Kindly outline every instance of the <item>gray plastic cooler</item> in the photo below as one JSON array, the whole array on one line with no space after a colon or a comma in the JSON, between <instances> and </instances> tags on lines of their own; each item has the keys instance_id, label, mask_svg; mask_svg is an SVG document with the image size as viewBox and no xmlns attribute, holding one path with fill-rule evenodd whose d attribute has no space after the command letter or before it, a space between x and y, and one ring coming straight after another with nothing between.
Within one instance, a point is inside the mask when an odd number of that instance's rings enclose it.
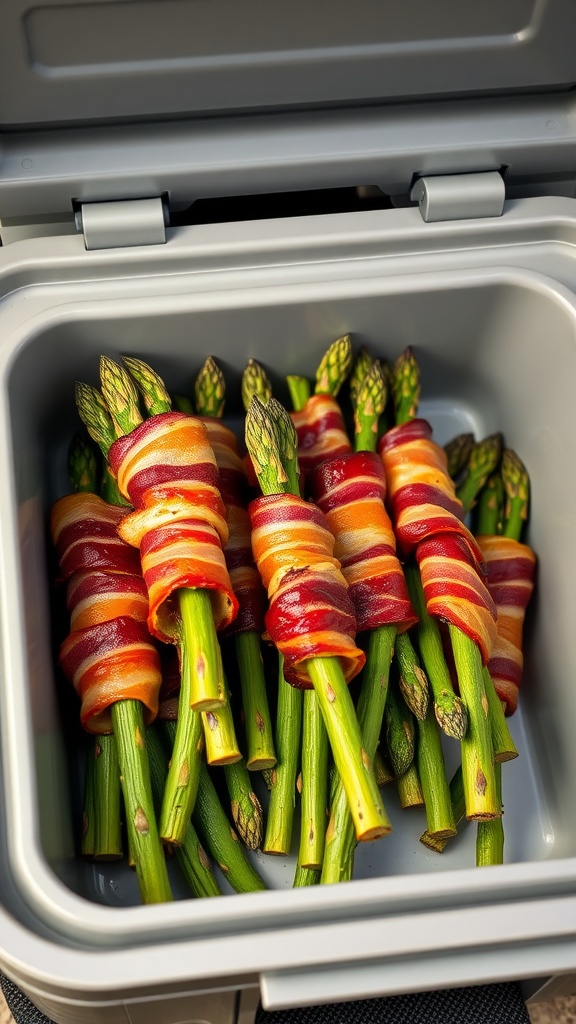
<instances>
[{"instance_id":1,"label":"gray plastic cooler","mask_svg":"<svg viewBox=\"0 0 576 1024\"><path fill-rule=\"evenodd\" d=\"M576 985L576 660L574 620L576 414L573 398L576 367L576 20L570 0L465 3L292 3L286 10L256 1L180 0L49 4L12 0L0 10L0 453L3 485L0 489L0 968L57 1022L164 1024L249 1022L257 1001L276 1008L515 978L555 978L556 990ZM294 861L253 856L272 891L212 900L179 899L173 904L141 908L133 875L115 865L89 866L74 859L70 782L82 759L65 738L51 664L46 515L52 501L66 491L65 452L75 423L73 380L95 380L98 353L133 353L150 359L172 388L182 389L209 352L223 364L233 394L248 356L263 360L279 381L288 372L311 373L327 343L347 331L386 358L414 344L423 367L423 407L441 443L464 428L483 435L499 429L526 460L534 487L529 540L539 555L538 591L526 630L526 671L520 711L511 722L521 757L505 769L506 865L484 870L473 869L473 829L440 857L421 847L422 815L403 815L385 793L394 827L391 838L359 848L352 884L291 890ZM216 225L170 227L195 198L343 186L379 185L397 209Z\"/></svg>"}]
</instances>

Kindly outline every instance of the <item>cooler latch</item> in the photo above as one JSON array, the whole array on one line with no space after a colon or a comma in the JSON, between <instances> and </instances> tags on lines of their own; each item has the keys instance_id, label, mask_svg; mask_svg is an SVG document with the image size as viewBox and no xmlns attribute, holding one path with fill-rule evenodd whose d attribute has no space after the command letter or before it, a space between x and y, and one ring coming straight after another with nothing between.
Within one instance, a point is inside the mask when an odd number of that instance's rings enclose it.
<instances>
[{"instance_id":1,"label":"cooler latch","mask_svg":"<svg viewBox=\"0 0 576 1024\"><path fill-rule=\"evenodd\" d=\"M423 220L429 222L497 217L502 215L505 196L504 180L498 171L423 177L417 180L411 191L411 199L418 202Z\"/></svg>"},{"instance_id":2,"label":"cooler latch","mask_svg":"<svg viewBox=\"0 0 576 1024\"><path fill-rule=\"evenodd\" d=\"M77 207L75 213L77 229L83 232L87 250L162 244L166 242L165 226L166 222L165 206L161 197L143 199L80 203Z\"/></svg>"}]
</instances>

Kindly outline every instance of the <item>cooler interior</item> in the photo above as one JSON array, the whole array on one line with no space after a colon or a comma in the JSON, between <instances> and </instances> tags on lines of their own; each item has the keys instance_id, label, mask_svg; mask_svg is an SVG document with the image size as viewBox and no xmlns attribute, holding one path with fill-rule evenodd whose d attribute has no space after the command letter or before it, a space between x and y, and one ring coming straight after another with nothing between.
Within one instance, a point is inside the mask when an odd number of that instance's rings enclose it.
<instances>
[{"instance_id":1,"label":"cooler interior","mask_svg":"<svg viewBox=\"0 0 576 1024\"><path fill-rule=\"evenodd\" d=\"M392 361L407 344L413 345L422 367L422 415L430 419L441 445L461 431L472 430L478 439L499 429L526 462L533 486L528 540L539 557L537 588L525 626L525 670L519 710L510 723L521 756L504 766L505 862L514 863L576 856L576 743L576 651L573 641L576 606L572 567L576 564L574 523L576 442L573 385L576 374L576 313L565 297L535 278L481 274L463 281L455 275L419 276L390 285L377 278L331 287L252 290L234 293L223 303L217 295L205 296L201 304L160 297L144 309L134 301L115 304L113 313L104 301L62 323L45 323L14 349L5 383L12 439L12 472L20 535L22 633L10 642L24 645L29 722L22 724L22 757L33 751L36 787L27 826L46 863L67 888L89 900L116 906L139 904L135 875L123 864L86 865L75 854L81 808L84 738L77 722L78 705L70 687L54 676L53 655L58 627L52 610L54 562L46 529L50 503L67 491L66 450L78 422L74 402L74 380L97 384L98 354L137 354L148 361L163 375L171 391L191 393L192 379L208 353L225 369L228 387L227 420L240 427L240 375L249 356L262 361L272 377L279 397L288 400L282 380L286 373L312 374L328 343L350 331L357 347L365 343L373 354ZM392 784L382 791L394 827L391 836L356 849L355 878L370 878L450 871L474 866L475 825L469 823L439 857L418 843L425 826L424 810L401 811ZM270 888L291 887L295 865L295 849L288 859L251 855ZM458 743L445 740L448 775L459 761ZM173 873L175 895L186 899L187 891ZM397 883L410 892L410 879Z\"/></svg>"}]
</instances>

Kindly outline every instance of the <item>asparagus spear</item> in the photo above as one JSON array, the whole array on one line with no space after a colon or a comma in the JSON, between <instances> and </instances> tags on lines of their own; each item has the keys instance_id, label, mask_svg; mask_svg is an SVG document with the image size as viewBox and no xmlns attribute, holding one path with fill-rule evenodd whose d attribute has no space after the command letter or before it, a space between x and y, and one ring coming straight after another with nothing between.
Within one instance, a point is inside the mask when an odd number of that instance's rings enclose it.
<instances>
[{"instance_id":1,"label":"asparagus spear","mask_svg":"<svg viewBox=\"0 0 576 1024\"><path fill-rule=\"evenodd\" d=\"M85 815L88 827L83 836L83 852L87 855L90 845L92 854L97 860L114 860L122 857L120 778L116 742L113 735L98 735L91 738L86 776L87 789ZM98 463L96 452L92 442L81 432L77 432L72 439L68 453L68 475L74 492L97 493Z\"/></svg>"},{"instance_id":2,"label":"asparagus spear","mask_svg":"<svg viewBox=\"0 0 576 1024\"><path fill-rule=\"evenodd\" d=\"M93 859L96 845L96 821L94 784L95 762L95 743L93 737L90 737L90 741L86 756L84 795L84 803L82 816L81 855L87 859Z\"/></svg>"},{"instance_id":3,"label":"asparagus spear","mask_svg":"<svg viewBox=\"0 0 576 1024\"><path fill-rule=\"evenodd\" d=\"M510 449L505 449L502 458L501 471L506 500L502 532L504 536L520 541L528 514L529 492L529 478L526 468L516 453ZM503 863L504 839L503 823L501 818L487 822L479 822L477 834L476 851L476 864L480 866ZM487 687L491 704L491 715L494 729L494 720L502 727L503 717L502 708L496 694ZM496 763L495 771L498 800L502 805L502 784L500 763ZM507 745L504 736L503 747Z\"/></svg>"},{"instance_id":4,"label":"asparagus spear","mask_svg":"<svg viewBox=\"0 0 576 1024\"><path fill-rule=\"evenodd\" d=\"M317 694L337 768L342 778L349 800L358 838L373 839L387 832L390 827L383 809L370 762L362 748L362 742L353 704L338 659L328 658L311 658L306 664L310 679ZM264 494L289 492L299 494L297 474L297 441L293 425L287 413L281 415L277 404L273 400L265 407L255 396L246 419L246 442Z\"/></svg>"},{"instance_id":5,"label":"asparagus spear","mask_svg":"<svg viewBox=\"0 0 576 1024\"><path fill-rule=\"evenodd\" d=\"M458 477L467 464L474 445L474 435L471 433L462 433L454 438L443 447L446 454L448 462L448 473L454 480Z\"/></svg>"},{"instance_id":6,"label":"asparagus spear","mask_svg":"<svg viewBox=\"0 0 576 1024\"><path fill-rule=\"evenodd\" d=\"M303 693L288 684L284 678L283 667L283 658L279 655L278 678L278 694L276 728L276 740L277 762L275 767L271 769L270 782L271 793L263 852L278 855L286 855L290 852L295 801L296 783L300 753L300 740L302 724L303 702Z\"/></svg>"},{"instance_id":7,"label":"asparagus spear","mask_svg":"<svg viewBox=\"0 0 576 1024\"><path fill-rule=\"evenodd\" d=\"M394 687L389 686L385 710L385 734L388 757L394 775L398 778L407 772L414 759L415 747L415 733L413 716L402 700Z\"/></svg>"},{"instance_id":8,"label":"asparagus spear","mask_svg":"<svg viewBox=\"0 0 576 1024\"><path fill-rule=\"evenodd\" d=\"M461 764L454 774L450 782L449 789L453 820L456 827L465 819L466 812L462 770ZM427 831L419 838L422 844L438 853L442 853L449 840L449 836L440 837L432 835Z\"/></svg>"},{"instance_id":9,"label":"asparagus spear","mask_svg":"<svg viewBox=\"0 0 576 1024\"><path fill-rule=\"evenodd\" d=\"M329 346L318 367L316 374L315 394L329 394L336 398L341 387L351 370L353 359L351 337L347 335L338 339Z\"/></svg>"},{"instance_id":10,"label":"asparagus spear","mask_svg":"<svg viewBox=\"0 0 576 1024\"><path fill-rule=\"evenodd\" d=\"M247 747L247 767L252 771L274 766L276 759L259 635L256 630L246 630L235 634L234 643L242 696ZM195 396L197 411L200 416L222 417L225 403L225 382L222 372L212 357L208 357L195 380ZM243 392L247 393L252 386L259 386L265 391L265 374L255 362L251 361L244 374ZM210 734L207 745L215 740L214 722L222 716L215 715L210 720ZM212 759L208 750L208 763L215 763Z\"/></svg>"},{"instance_id":11,"label":"asparagus spear","mask_svg":"<svg viewBox=\"0 0 576 1024\"><path fill-rule=\"evenodd\" d=\"M246 412L248 412L253 396L257 395L265 405L272 396L272 385L263 367L255 359L250 359L243 373L241 389L243 405Z\"/></svg>"},{"instance_id":12,"label":"asparagus spear","mask_svg":"<svg viewBox=\"0 0 576 1024\"><path fill-rule=\"evenodd\" d=\"M199 897L209 897L221 895L221 891L211 871L208 859L191 822L188 823L183 845L175 848L176 860L194 896ZM154 801L157 813L160 812L168 771L168 761L160 738L155 727L148 729L146 735L147 748L149 753L151 779Z\"/></svg>"},{"instance_id":13,"label":"asparagus spear","mask_svg":"<svg viewBox=\"0 0 576 1024\"><path fill-rule=\"evenodd\" d=\"M425 801L417 766L414 760L408 770L396 780L400 802L402 809L416 808L424 806Z\"/></svg>"},{"instance_id":14,"label":"asparagus spear","mask_svg":"<svg viewBox=\"0 0 576 1024\"><path fill-rule=\"evenodd\" d=\"M484 487L479 495L476 508L477 520L477 526L476 531L477 535L495 535L501 533L504 501L504 487L501 472L497 471L489 476Z\"/></svg>"},{"instance_id":15,"label":"asparagus spear","mask_svg":"<svg viewBox=\"0 0 576 1024\"><path fill-rule=\"evenodd\" d=\"M407 422L416 416L420 392L420 372L418 364L411 347L409 345L395 362L392 374L392 393L395 411L395 420L397 425Z\"/></svg>"},{"instance_id":16,"label":"asparagus spear","mask_svg":"<svg viewBox=\"0 0 576 1024\"><path fill-rule=\"evenodd\" d=\"M474 445L470 454L464 478L456 493L466 512L471 509L478 494L482 489L488 478L496 469L500 461L502 453L502 435L498 433L488 437Z\"/></svg>"},{"instance_id":17,"label":"asparagus spear","mask_svg":"<svg viewBox=\"0 0 576 1024\"><path fill-rule=\"evenodd\" d=\"M403 633L397 637L395 652L399 670L399 687L406 704L417 720L424 721L427 716L429 705L429 688L427 678L419 663L408 633Z\"/></svg>"},{"instance_id":18,"label":"asparagus spear","mask_svg":"<svg viewBox=\"0 0 576 1024\"><path fill-rule=\"evenodd\" d=\"M312 868L304 868L297 864L293 885L293 887L302 887L319 884L320 880L320 871Z\"/></svg>"},{"instance_id":19,"label":"asparagus spear","mask_svg":"<svg viewBox=\"0 0 576 1024\"><path fill-rule=\"evenodd\" d=\"M223 711L227 703L221 655L213 622L209 593L203 590L182 589L178 593L182 632L180 643L180 653L182 672L177 732L161 812L159 831L164 842L179 845L183 843L188 822L196 798L202 745L200 741L201 721L197 711L208 711L216 708ZM134 382L143 399L148 415L155 415L171 411L171 400L163 381L147 363L132 357L123 357L130 376L110 360L102 362L101 369L103 393L109 404L114 408L114 388L126 378L134 389ZM234 741L229 756L238 759L241 755ZM132 421L137 418L134 409L127 405L131 412ZM126 432L130 421L118 425Z\"/></svg>"},{"instance_id":20,"label":"asparagus spear","mask_svg":"<svg viewBox=\"0 0 576 1024\"><path fill-rule=\"evenodd\" d=\"M497 794L493 765L491 729L483 677L481 656L478 646L463 632L450 624L449 632L461 697L467 711L468 724L466 733L461 739L464 784L466 796L467 817L478 820L488 820L502 816ZM418 366L411 350L406 350L395 364L394 390L397 424L406 422L416 415L420 387ZM432 687L435 692L434 680L440 661L430 668L421 649L423 659ZM455 705L447 687L451 715ZM421 621L419 640L423 629ZM413 599L418 596L411 591Z\"/></svg>"},{"instance_id":21,"label":"asparagus spear","mask_svg":"<svg viewBox=\"0 0 576 1024\"><path fill-rule=\"evenodd\" d=\"M349 381L350 395L353 409L355 409L357 402L358 392L366 377L370 371L373 365L373 360L366 348L363 345L358 351L355 359Z\"/></svg>"},{"instance_id":22,"label":"asparagus spear","mask_svg":"<svg viewBox=\"0 0 576 1024\"><path fill-rule=\"evenodd\" d=\"M243 760L224 767L224 772L231 803L232 816L238 833L247 848L253 850L261 849L263 833L263 814L261 805L253 789L249 773Z\"/></svg>"}]
</instances>

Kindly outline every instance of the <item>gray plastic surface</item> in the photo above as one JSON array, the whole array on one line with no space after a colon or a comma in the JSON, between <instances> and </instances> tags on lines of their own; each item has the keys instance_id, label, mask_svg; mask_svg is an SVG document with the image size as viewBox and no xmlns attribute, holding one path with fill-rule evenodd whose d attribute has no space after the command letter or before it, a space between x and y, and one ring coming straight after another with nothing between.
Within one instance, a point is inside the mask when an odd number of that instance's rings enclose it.
<instances>
[{"instance_id":1,"label":"gray plastic surface","mask_svg":"<svg viewBox=\"0 0 576 1024\"><path fill-rule=\"evenodd\" d=\"M5 810L0 809L0 902L10 901L11 917L0 907L0 968L41 998L79 1007L77 1021L105 1021L105 1004L181 991L219 991L262 983L269 1005L351 998L487 980L574 971L576 964L576 794L573 784L576 771L572 579L574 482L566 470L576 459L572 395L576 353L576 203L545 200L508 204L501 219L426 225L413 210L169 231L163 248L86 252L79 237L15 244L0 251L0 462L6 474L0 497L0 702ZM73 860L69 790L77 752L66 743L52 684L44 520L50 501L65 490L64 455L74 420L73 379L95 380L97 352L136 352L151 359L173 387L184 388L208 350L223 361L231 386L249 355L264 359L277 380L288 370L310 373L326 343L345 330L389 357L411 342L423 361L425 405L442 441L466 424L484 434L500 428L528 462L535 490L530 538L540 557L539 597L529 617L526 675L521 712L513 723L522 757L506 769L507 864L484 872L472 868L471 830L440 858L418 846L423 816L400 815L388 798L396 827L392 837L360 850L353 884L291 892L293 861L256 859L274 888L271 892L152 907L129 906L137 900L133 880L111 867L96 872ZM548 373L553 358L563 372Z\"/></svg>"},{"instance_id":2,"label":"gray plastic surface","mask_svg":"<svg viewBox=\"0 0 576 1024\"><path fill-rule=\"evenodd\" d=\"M576 81L575 22L571 0L488 0L481 4L416 0L408 5L399 0L359 0L355 3L295 0L281 10L263 0L132 0L91 0L9 0L0 13L0 127L126 118L135 119L321 104L335 104L493 91L566 89Z\"/></svg>"}]
</instances>

